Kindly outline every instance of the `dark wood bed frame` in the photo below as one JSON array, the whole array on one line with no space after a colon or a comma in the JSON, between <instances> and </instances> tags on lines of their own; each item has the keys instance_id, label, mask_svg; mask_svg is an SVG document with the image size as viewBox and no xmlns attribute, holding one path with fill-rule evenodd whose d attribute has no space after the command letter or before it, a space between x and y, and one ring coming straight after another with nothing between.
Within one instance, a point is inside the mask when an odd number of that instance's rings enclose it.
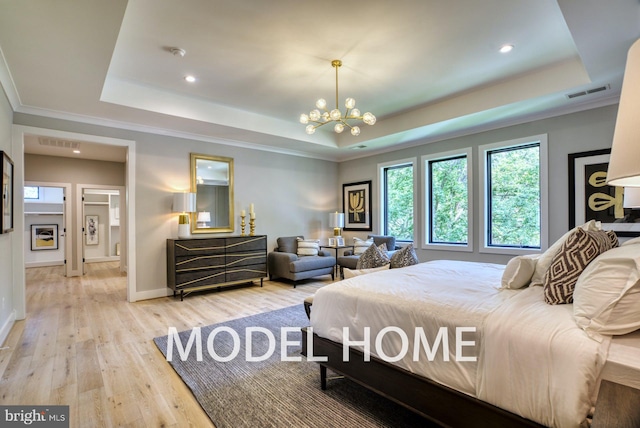
<instances>
[{"instance_id":1,"label":"dark wood bed frame","mask_svg":"<svg viewBox=\"0 0 640 428\"><path fill-rule=\"evenodd\" d=\"M313 356L327 356L329 361L320 364L320 381L322 390L327 388L327 368L356 382L400 404L432 421L444 426L457 427L491 428L500 427L543 427L541 425L470 396L447 387L371 356L371 361L365 362L361 351L350 347L349 362L343 362L343 345L313 334ZM302 354L306 356L307 348L307 328L302 328Z\"/></svg>"}]
</instances>

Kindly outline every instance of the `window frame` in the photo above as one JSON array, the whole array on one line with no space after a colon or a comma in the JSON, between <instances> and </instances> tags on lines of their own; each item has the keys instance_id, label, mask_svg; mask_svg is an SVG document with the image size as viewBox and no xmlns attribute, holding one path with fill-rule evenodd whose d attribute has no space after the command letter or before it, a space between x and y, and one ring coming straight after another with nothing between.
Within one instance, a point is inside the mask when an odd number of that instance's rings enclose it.
<instances>
[{"instance_id":1,"label":"window frame","mask_svg":"<svg viewBox=\"0 0 640 428\"><path fill-rule=\"evenodd\" d=\"M547 133L479 146L479 154L478 158L482 188L479 194L482 213L479 219L480 225L479 229L481 246L478 252L483 253L513 255L534 254L544 252L548 247L548 236L549 232L548 217L548 138ZM495 245L488 246L490 232L487 227L491 224L489 217L490 213L489 181L488 152L510 148L524 147L539 143L539 151L540 221L540 249L526 247L528 248L507 247Z\"/></svg>"},{"instance_id":2,"label":"window frame","mask_svg":"<svg viewBox=\"0 0 640 428\"><path fill-rule=\"evenodd\" d=\"M416 213L417 211L417 204L416 191L418 182L417 181L417 158L413 157L414 158L409 158L380 163L377 166L377 178L379 193L379 220L378 224L380 233L385 235L386 231L386 212L387 214L386 199L385 170L410 165L413 169L413 205L412 209L413 213L413 236L411 241L396 238L397 243L413 243L416 241L417 223Z\"/></svg>"},{"instance_id":3,"label":"window frame","mask_svg":"<svg viewBox=\"0 0 640 428\"><path fill-rule=\"evenodd\" d=\"M423 238L422 249L473 252L474 246L473 219L474 210L473 185L473 152L471 147L462 149L437 153L421 156L422 174L422 182L424 185L423 198L423 209L421 222L423 226ZM462 157L467 157L467 201L468 205L467 212L467 243L463 244L430 242L431 212L430 206L431 198L430 192L431 188L429 163L435 161L443 161L449 159L459 158Z\"/></svg>"}]
</instances>

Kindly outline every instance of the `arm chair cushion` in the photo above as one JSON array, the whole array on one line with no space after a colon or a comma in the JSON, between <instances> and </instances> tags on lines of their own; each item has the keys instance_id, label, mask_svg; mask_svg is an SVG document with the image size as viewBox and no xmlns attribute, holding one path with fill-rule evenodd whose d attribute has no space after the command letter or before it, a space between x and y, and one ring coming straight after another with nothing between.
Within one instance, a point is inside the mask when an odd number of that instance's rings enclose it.
<instances>
[{"instance_id":1,"label":"arm chair cushion","mask_svg":"<svg viewBox=\"0 0 640 428\"><path fill-rule=\"evenodd\" d=\"M368 238L372 238L377 247L384 243L385 244L388 251L399 249L396 246L396 239L394 236L378 235L368 235Z\"/></svg>"},{"instance_id":2,"label":"arm chair cushion","mask_svg":"<svg viewBox=\"0 0 640 428\"><path fill-rule=\"evenodd\" d=\"M290 253L297 254L297 242L298 238L303 239L305 238L302 236L292 236L288 237L281 237L277 238L277 251L286 253Z\"/></svg>"}]
</instances>

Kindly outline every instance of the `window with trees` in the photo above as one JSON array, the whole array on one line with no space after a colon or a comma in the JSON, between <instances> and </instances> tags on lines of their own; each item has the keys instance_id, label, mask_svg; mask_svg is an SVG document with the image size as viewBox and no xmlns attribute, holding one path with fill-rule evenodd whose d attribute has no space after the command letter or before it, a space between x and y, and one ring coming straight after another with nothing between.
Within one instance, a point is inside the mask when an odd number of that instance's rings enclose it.
<instances>
[{"instance_id":1,"label":"window with trees","mask_svg":"<svg viewBox=\"0 0 640 428\"><path fill-rule=\"evenodd\" d=\"M543 232L546 228L546 184L542 184L546 178L546 136L538 136L481 147L484 182L484 248L517 249L528 251L540 249L547 243L543 240Z\"/></svg>"},{"instance_id":2,"label":"window with trees","mask_svg":"<svg viewBox=\"0 0 640 428\"><path fill-rule=\"evenodd\" d=\"M379 165L379 180L381 192L381 229L383 234L394 236L400 241L408 241L412 242L414 239L414 196L415 180L414 176L415 166L415 159L400 161Z\"/></svg>"},{"instance_id":3,"label":"window with trees","mask_svg":"<svg viewBox=\"0 0 640 428\"><path fill-rule=\"evenodd\" d=\"M425 247L436 246L447 249L472 251L472 185L471 162L471 148L465 150L422 156L424 172L425 194Z\"/></svg>"}]
</instances>

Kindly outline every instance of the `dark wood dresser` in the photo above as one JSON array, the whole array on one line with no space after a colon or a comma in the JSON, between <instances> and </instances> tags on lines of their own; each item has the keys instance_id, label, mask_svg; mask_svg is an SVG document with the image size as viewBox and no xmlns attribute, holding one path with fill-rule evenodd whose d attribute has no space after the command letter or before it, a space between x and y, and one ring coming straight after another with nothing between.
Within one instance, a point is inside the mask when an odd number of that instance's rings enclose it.
<instances>
[{"instance_id":1,"label":"dark wood dresser","mask_svg":"<svg viewBox=\"0 0 640 428\"><path fill-rule=\"evenodd\" d=\"M267 275L267 238L264 234L254 236L232 236L215 238L167 239L167 286L173 289L175 295L179 290L181 299L190 292L208 288L220 288L230 285L251 282L259 279L262 287L263 280Z\"/></svg>"}]
</instances>

